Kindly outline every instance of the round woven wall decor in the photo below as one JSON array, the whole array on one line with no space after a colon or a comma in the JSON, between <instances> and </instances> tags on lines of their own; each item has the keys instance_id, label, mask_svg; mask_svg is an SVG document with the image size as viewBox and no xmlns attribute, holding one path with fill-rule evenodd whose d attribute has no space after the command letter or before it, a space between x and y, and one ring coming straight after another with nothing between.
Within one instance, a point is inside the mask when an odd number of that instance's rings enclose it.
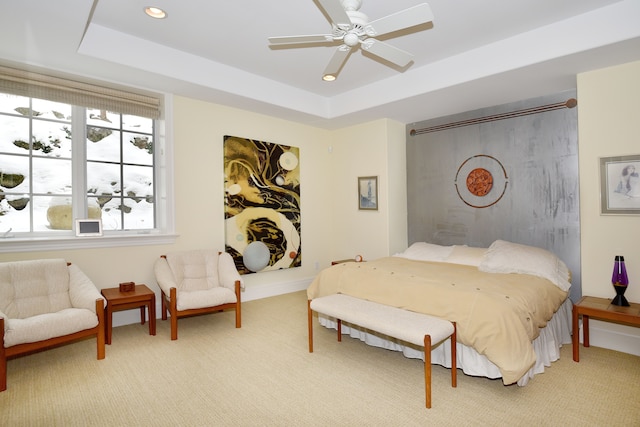
<instances>
[{"instance_id":1,"label":"round woven wall decor","mask_svg":"<svg viewBox=\"0 0 640 427\"><path fill-rule=\"evenodd\" d=\"M504 166L494 157L488 155L480 154L471 157L465 160L460 166L457 171L454 183L458 195L463 202L469 206L476 208L485 208L494 205L502 198L506 191L508 182L508 177ZM459 186L459 178L461 182Z\"/></svg>"},{"instance_id":2,"label":"round woven wall decor","mask_svg":"<svg viewBox=\"0 0 640 427\"><path fill-rule=\"evenodd\" d=\"M486 196L490 191L493 185L493 177L491 173L487 170L483 168L477 168L472 170L467 177L466 182L467 188L471 194L481 197Z\"/></svg>"}]
</instances>

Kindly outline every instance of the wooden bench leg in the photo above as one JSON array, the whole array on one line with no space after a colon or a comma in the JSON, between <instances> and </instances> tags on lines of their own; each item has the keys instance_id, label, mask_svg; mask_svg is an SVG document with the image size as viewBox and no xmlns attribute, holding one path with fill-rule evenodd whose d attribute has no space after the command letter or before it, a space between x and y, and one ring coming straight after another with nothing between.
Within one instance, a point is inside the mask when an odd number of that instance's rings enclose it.
<instances>
[{"instance_id":1,"label":"wooden bench leg","mask_svg":"<svg viewBox=\"0 0 640 427\"><path fill-rule=\"evenodd\" d=\"M308 324L309 346L309 352L312 353L313 351L313 322L312 324L313 319L312 310L310 306L312 300L308 300Z\"/></svg>"},{"instance_id":2,"label":"wooden bench leg","mask_svg":"<svg viewBox=\"0 0 640 427\"><path fill-rule=\"evenodd\" d=\"M431 339L430 335L425 335L424 340L424 358L425 384L426 408L431 408L431 376L432 378L431 370Z\"/></svg>"},{"instance_id":3,"label":"wooden bench leg","mask_svg":"<svg viewBox=\"0 0 640 427\"><path fill-rule=\"evenodd\" d=\"M457 344L456 323L452 321L454 330L450 338L451 344L451 369L452 383L452 387L457 387L457 353L456 355L457 348Z\"/></svg>"},{"instance_id":4,"label":"wooden bench leg","mask_svg":"<svg viewBox=\"0 0 640 427\"><path fill-rule=\"evenodd\" d=\"M424 340L425 385L426 408L431 408L432 404L431 391L432 376L431 367L431 339L430 335L425 335ZM457 348L456 323L453 321L454 331L450 337L451 345L451 375L452 387L457 387L457 357L456 352Z\"/></svg>"}]
</instances>

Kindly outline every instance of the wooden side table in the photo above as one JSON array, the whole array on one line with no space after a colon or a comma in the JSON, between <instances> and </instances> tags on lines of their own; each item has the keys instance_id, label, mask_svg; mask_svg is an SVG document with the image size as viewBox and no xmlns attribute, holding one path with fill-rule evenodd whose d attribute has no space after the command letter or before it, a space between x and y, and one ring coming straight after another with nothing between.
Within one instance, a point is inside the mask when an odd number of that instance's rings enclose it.
<instances>
[{"instance_id":1,"label":"wooden side table","mask_svg":"<svg viewBox=\"0 0 640 427\"><path fill-rule=\"evenodd\" d=\"M143 284L135 285L134 290L127 292L120 292L119 288L112 288L102 289L101 292L107 301L105 312L105 340L106 344L111 344L112 336L112 316L113 312L135 308L140 308L141 324L145 324L145 308L148 308L149 318L149 334L156 336L155 293Z\"/></svg>"},{"instance_id":2,"label":"wooden side table","mask_svg":"<svg viewBox=\"0 0 640 427\"><path fill-rule=\"evenodd\" d=\"M630 303L630 307L623 307L610 304L610 299L587 296L583 296L578 303L574 304L573 309L572 341L573 347L573 360L579 363L579 316L582 315L583 321L583 343L584 347L589 347L589 318L592 317L601 320L614 322L632 326L640 327L640 304L634 303Z\"/></svg>"},{"instance_id":3,"label":"wooden side table","mask_svg":"<svg viewBox=\"0 0 640 427\"><path fill-rule=\"evenodd\" d=\"M331 261L331 264L332 266L335 265L348 262L354 262L356 261L352 258L348 259L338 260Z\"/></svg>"}]
</instances>

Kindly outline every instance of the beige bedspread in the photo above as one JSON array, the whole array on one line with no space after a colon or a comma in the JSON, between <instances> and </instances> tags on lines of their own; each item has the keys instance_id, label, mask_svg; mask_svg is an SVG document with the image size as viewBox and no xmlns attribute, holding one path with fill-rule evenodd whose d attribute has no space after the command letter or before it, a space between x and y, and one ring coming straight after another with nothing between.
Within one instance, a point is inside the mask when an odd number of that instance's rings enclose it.
<instances>
[{"instance_id":1,"label":"beige bedspread","mask_svg":"<svg viewBox=\"0 0 640 427\"><path fill-rule=\"evenodd\" d=\"M536 357L531 343L567 297L567 293L545 279L533 275L492 273L480 272L477 267L442 263L409 260L397 257L387 257L371 262L338 264L322 271L307 289L308 299L340 293L400 308L432 315L457 322L457 341L474 348L478 353L484 355L500 369L504 384L516 383L533 365Z\"/></svg>"}]
</instances>

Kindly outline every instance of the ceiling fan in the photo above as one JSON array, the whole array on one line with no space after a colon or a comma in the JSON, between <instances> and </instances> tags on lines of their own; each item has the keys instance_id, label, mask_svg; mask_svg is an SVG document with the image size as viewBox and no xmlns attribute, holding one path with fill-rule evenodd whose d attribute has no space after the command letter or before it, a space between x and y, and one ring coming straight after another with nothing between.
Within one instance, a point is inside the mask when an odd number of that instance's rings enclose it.
<instances>
[{"instance_id":1,"label":"ceiling fan","mask_svg":"<svg viewBox=\"0 0 640 427\"><path fill-rule=\"evenodd\" d=\"M375 38L376 37L433 21L433 15L430 7L426 2L370 22L367 16L359 10L362 4L362 0L317 0L331 20L332 30L331 34L271 37L267 40L273 45L304 44L341 42L324 71L323 80L328 81L334 81L351 52L359 47L368 52L400 67L404 67L411 62L413 55Z\"/></svg>"}]
</instances>

